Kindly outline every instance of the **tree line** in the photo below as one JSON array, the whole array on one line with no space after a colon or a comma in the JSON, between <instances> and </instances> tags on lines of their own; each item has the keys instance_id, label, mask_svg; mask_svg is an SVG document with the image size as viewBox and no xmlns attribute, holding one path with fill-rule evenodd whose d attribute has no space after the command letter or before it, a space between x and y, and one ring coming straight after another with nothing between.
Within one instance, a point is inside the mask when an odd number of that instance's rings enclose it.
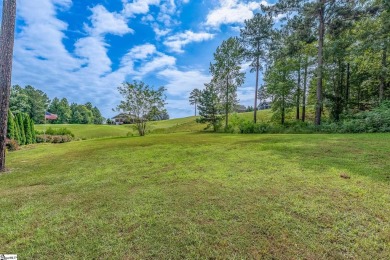
<instances>
[{"instance_id":1,"label":"tree line","mask_svg":"<svg viewBox=\"0 0 390 260\"><path fill-rule=\"evenodd\" d=\"M252 19L247 20L238 37L232 37L222 42L214 54L214 61L210 64L211 82L207 83L203 91L196 89L190 94L190 101L199 111L199 122L208 122L215 127L221 126L223 118L227 129L229 114L237 103L237 89L244 83L245 77L242 66L246 61L250 66L250 72L255 74L254 123L256 123L259 99L271 101L274 114L284 125L287 112L295 110L296 120L306 121L307 106L313 106L315 110L314 124L318 126L322 123L324 113L327 121L338 122L345 115L373 109L390 97L389 63L390 27L390 2L386 0L354 1L319 0L315 1L305 0L281 0L271 6L263 6L263 12L254 15ZM263 77L263 83L260 87L260 72Z\"/></svg>"},{"instance_id":2,"label":"tree line","mask_svg":"<svg viewBox=\"0 0 390 260\"><path fill-rule=\"evenodd\" d=\"M22 113L28 114L31 119L37 124L41 124L45 122L45 111L55 114L59 117L55 120L46 121L46 123L59 124L102 124L104 120L99 109L88 102L85 104L69 103L67 99L65 98L60 99L56 97L52 100L49 99L46 93L31 86L20 87L19 85L16 85L11 88L10 103L10 111L15 114Z\"/></svg>"}]
</instances>

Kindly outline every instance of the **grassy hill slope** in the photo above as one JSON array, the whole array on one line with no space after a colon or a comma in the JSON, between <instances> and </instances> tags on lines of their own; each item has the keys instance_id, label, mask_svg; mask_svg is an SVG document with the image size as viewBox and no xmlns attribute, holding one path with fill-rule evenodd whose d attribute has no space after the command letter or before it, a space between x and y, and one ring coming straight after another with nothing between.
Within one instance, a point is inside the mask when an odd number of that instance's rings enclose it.
<instances>
[{"instance_id":1,"label":"grassy hill slope","mask_svg":"<svg viewBox=\"0 0 390 260\"><path fill-rule=\"evenodd\" d=\"M3 252L14 253L25 259L95 259L100 258L129 259L230 258L275 259L390 259L390 134L337 135L235 135L200 133L180 133L166 135L150 135L145 137L109 138L58 144L44 144L29 146L20 151L9 153L7 162L10 172L0 176L0 203L2 214L0 221L0 247ZM351 178L341 178L340 174Z\"/></svg>"}]
</instances>

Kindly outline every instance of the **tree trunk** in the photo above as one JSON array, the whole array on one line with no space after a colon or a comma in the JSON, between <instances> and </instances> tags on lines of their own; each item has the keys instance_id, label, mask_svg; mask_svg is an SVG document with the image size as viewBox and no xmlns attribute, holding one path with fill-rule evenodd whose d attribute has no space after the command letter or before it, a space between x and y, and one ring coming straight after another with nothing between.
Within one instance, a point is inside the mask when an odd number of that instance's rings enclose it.
<instances>
[{"instance_id":1,"label":"tree trunk","mask_svg":"<svg viewBox=\"0 0 390 260\"><path fill-rule=\"evenodd\" d=\"M195 100L195 118L197 115L197 102Z\"/></svg>"},{"instance_id":2,"label":"tree trunk","mask_svg":"<svg viewBox=\"0 0 390 260\"><path fill-rule=\"evenodd\" d=\"M316 126L321 124L321 119L322 105L323 97L322 93L323 89L323 77L322 73L323 69L323 47L324 43L325 25L325 19L324 15L325 9L325 4L326 0L319 0L320 7L319 8L319 25L318 34L319 38L318 47L318 54L317 77L317 100L316 107L315 122Z\"/></svg>"},{"instance_id":3,"label":"tree trunk","mask_svg":"<svg viewBox=\"0 0 390 260\"><path fill-rule=\"evenodd\" d=\"M350 64L348 61L347 66L347 77L346 88L345 105L347 111L349 108L349 98L350 92L349 94L350 90Z\"/></svg>"},{"instance_id":4,"label":"tree trunk","mask_svg":"<svg viewBox=\"0 0 390 260\"><path fill-rule=\"evenodd\" d=\"M0 171L5 171L5 154L6 144L7 126L9 103L11 84L12 68L12 64L14 41L14 37L16 14L16 0L3 0L3 9L1 29L0 42L0 106L1 110L0 111Z\"/></svg>"},{"instance_id":5,"label":"tree trunk","mask_svg":"<svg viewBox=\"0 0 390 260\"><path fill-rule=\"evenodd\" d=\"M379 98L379 102L382 102L384 98L384 94L386 82L386 78L387 60L387 43L386 38L383 43L382 54L382 62L381 64L382 70L380 78Z\"/></svg>"},{"instance_id":6,"label":"tree trunk","mask_svg":"<svg viewBox=\"0 0 390 260\"><path fill-rule=\"evenodd\" d=\"M256 83L255 92L254 109L254 122L256 125L257 121L257 108L258 92L259 74L259 66L260 68L259 56L257 56L256 65ZM257 44L257 49L258 53L260 52L259 50L260 48L259 41Z\"/></svg>"},{"instance_id":7,"label":"tree trunk","mask_svg":"<svg viewBox=\"0 0 390 260\"><path fill-rule=\"evenodd\" d=\"M229 91L229 78L227 75L226 82L226 97L225 114L226 118L225 119L225 130L227 130L228 126L228 117L229 103L228 105L229 101L229 95L228 97Z\"/></svg>"},{"instance_id":8,"label":"tree trunk","mask_svg":"<svg viewBox=\"0 0 390 260\"><path fill-rule=\"evenodd\" d=\"M302 122L305 122L306 114L306 101L307 83L308 65L308 57L306 57L305 67L304 74L304 87L303 91L302 110Z\"/></svg>"},{"instance_id":9,"label":"tree trunk","mask_svg":"<svg viewBox=\"0 0 390 260\"><path fill-rule=\"evenodd\" d=\"M297 91L296 108L296 120L299 120L300 118L300 96L301 74L301 57L299 57L299 65L298 74Z\"/></svg>"},{"instance_id":10,"label":"tree trunk","mask_svg":"<svg viewBox=\"0 0 390 260\"><path fill-rule=\"evenodd\" d=\"M283 126L285 122L285 97L283 93L282 98L282 109L281 114L282 112L281 118L281 122Z\"/></svg>"}]
</instances>

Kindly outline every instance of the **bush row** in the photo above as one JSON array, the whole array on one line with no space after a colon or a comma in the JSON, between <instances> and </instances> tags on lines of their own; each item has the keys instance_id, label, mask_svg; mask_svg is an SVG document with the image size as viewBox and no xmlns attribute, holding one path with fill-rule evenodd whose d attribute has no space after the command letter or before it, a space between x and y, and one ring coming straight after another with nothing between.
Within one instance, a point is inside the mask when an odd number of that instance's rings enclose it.
<instances>
[{"instance_id":1,"label":"bush row","mask_svg":"<svg viewBox=\"0 0 390 260\"><path fill-rule=\"evenodd\" d=\"M49 135L45 134L47 135L37 135L36 137L37 143L45 143L43 142L52 143L64 143L69 142L73 140L73 137L69 135Z\"/></svg>"}]
</instances>

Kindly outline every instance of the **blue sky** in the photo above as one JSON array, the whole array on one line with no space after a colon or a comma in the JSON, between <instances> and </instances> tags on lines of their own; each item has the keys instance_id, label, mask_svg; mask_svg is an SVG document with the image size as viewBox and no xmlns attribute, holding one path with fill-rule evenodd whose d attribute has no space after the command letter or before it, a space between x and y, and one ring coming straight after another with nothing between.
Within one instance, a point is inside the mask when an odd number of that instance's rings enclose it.
<instances>
[{"instance_id":1,"label":"blue sky","mask_svg":"<svg viewBox=\"0 0 390 260\"><path fill-rule=\"evenodd\" d=\"M201 88L210 80L209 65L213 58L213 53L219 44L228 37L238 35L245 19L251 18L253 14L260 11L260 4L267 4L267 1L242 0L116 0L18 0L16 37L14 53L13 84L31 85L46 92L50 98L65 97L71 102L84 103L89 101L98 106L105 117L111 117L116 113L111 110L116 107L121 98L116 89L124 81L141 80L153 86L165 86L167 90L167 107L171 118L189 116L193 114L193 109L188 103L188 95L193 88ZM252 105L254 93L254 75L247 73L247 80L237 93L241 104Z\"/></svg>"}]
</instances>

